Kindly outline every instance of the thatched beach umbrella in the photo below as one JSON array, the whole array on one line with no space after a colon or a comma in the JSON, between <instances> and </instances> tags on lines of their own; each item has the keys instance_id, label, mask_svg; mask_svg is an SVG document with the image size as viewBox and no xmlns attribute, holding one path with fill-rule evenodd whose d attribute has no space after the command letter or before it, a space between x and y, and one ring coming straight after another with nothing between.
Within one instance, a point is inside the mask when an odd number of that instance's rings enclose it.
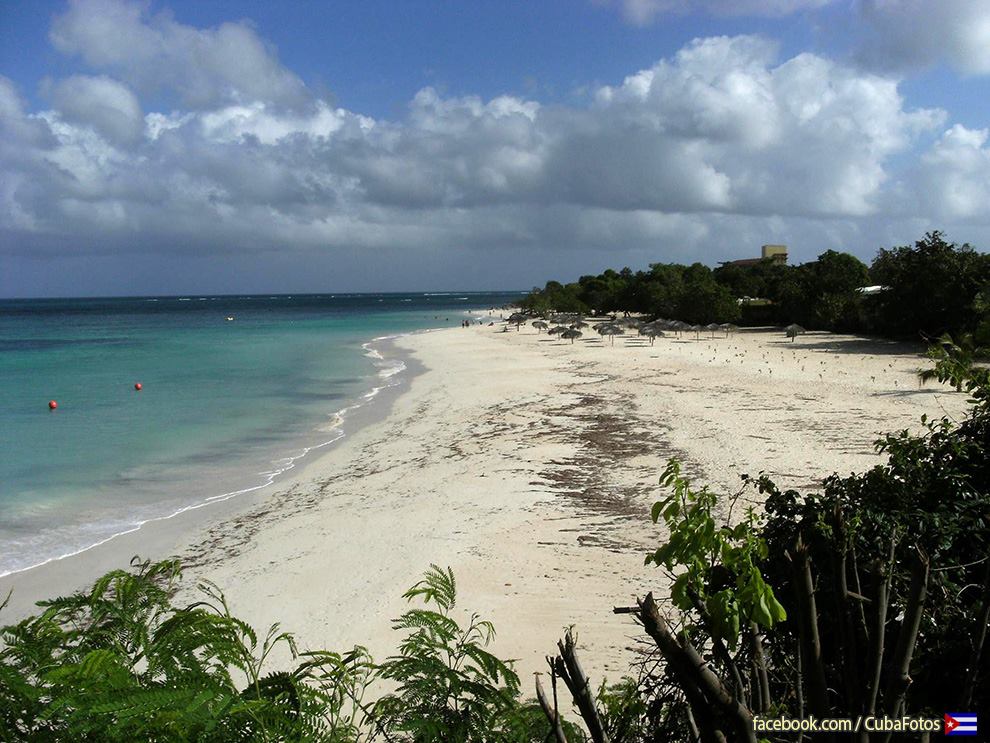
<instances>
[{"instance_id":1,"label":"thatched beach umbrella","mask_svg":"<svg viewBox=\"0 0 990 743\"><path fill-rule=\"evenodd\" d=\"M599 327L598 331L600 335L604 336L606 335L610 336L610 342L614 347L614 336L625 334L625 329L618 325L612 324L608 324Z\"/></svg>"},{"instance_id":2,"label":"thatched beach umbrella","mask_svg":"<svg viewBox=\"0 0 990 743\"><path fill-rule=\"evenodd\" d=\"M711 323L706 325L704 329L712 333L712 338L715 338L715 333L721 329L719 325L715 323Z\"/></svg>"},{"instance_id":3,"label":"thatched beach umbrella","mask_svg":"<svg viewBox=\"0 0 990 743\"><path fill-rule=\"evenodd\" d=\"M553 327L548 330L548 335L555 335L560 334L567 330L566 326L560 325Z\"/></svg>"},{"instance_id":4,"label":"thatched beach umbrella","mask_svg":"<svg viewBox=\"0 0 990 743\"><path fill-rule=\"evenodd\" d=\"M654 343L656 338L665 336L664 332L654 324L642 326L639 330L639 334L649 337L651 347Z\"/></svg>"},{"instance_id":5,"label":"thatched beach umbrella","mask_svg":"<svg viewBox=\"0 0 990 743\"><path fill-rule=\"evenodd\" d=\"M562 338L566 339L570 339L573 345L574 339L582 337L583 333L579 330L572 328L565 330L560 334Z\"/></svg>"},{"instance_id":6,"label":"thatched beach umbrella","mask_svg":"<svg viewBox=\"0 0 990 743\"><path fill-rule=\"evenodd\" d=\"M795 324L790 324L785 329L785 333L788 338L790 338L792 343L797 335L803 334L806 332L804 328L799 325Z\"/></svg>"},{"instance_id":7,"label":"thatched beach umbrella","mask_svg":"<svg viewBox=\"0 0 990 743\"><path fill-rule=\"evenodd\" d=\"M589 327L589 324L582 320L578 320L570 324L571 329L577 329Z\"/></svg>"},{"instance_id":8,"label":"thatched beach umbrella","mask_svg":"<svg viewBox=\"0 0 990 743\"><path fill-rule=\"evenodd\" d=\"M528 316L522 313L514 313L509 316L507 322L510 324L515 324L518 332L520 325L525 323L529 319Z\"/></svg>"},{"instance_id":9,"label":"thatched beach umbrella","mask_svg":"<svg viewBox=\"0 0 990 743\"><path fill-rule=\"evenodd\" d=\"M538 330L538 332L543 332L541 331L548 328L548 324L541 320L537 320L532 323L532 326Z\"/></svg>"}]
</instances>

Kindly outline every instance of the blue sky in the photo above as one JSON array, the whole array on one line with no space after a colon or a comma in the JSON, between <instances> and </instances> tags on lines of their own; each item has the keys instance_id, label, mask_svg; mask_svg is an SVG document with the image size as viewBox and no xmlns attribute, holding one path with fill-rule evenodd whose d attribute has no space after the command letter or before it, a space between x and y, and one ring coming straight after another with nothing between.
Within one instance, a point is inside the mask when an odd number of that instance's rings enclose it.
<instances>
[{"instance_id":1,"label":"blue sky","mask_svg":"<svg viewBox=\"0 0 990 743\"><path fill-rule=\"evenodd\" d=\"M707 262L754 254L762 242L786 242L799 262L833 247L870 259L878 247L911 242L932 228L985 249L990 242L990 109L990 2L979 0L656 0L581 0L536 2L130 2L122 0L0 3L0 296L166 293L520 288L625 264L639 269L654 261Z\"/></svg>"}]
</instances>

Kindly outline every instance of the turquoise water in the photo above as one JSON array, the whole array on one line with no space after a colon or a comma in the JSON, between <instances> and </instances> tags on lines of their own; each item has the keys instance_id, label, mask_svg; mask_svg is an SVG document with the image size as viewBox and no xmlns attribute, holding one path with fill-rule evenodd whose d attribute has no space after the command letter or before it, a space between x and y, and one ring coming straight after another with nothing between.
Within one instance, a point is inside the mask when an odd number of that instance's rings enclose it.
<instances>
[{"instance_id":1,"label":"turquoise water","mask_svg":"<svg viewBox=\"0 0 990 743\"><path fill-rule=\"evenodd\" d=\"M80 551L146 521L267 484L310 448L326 445L346 433L346 410L367 400L373 391L398 379L404 365L377 353L371 339L460 323L468 309L500 306L519 297L519 293L414 294L150 298L60 300L0 300L0 575ZM58 400L58 410L48 411L50 399Z\"/></svg>"}]
</instances>

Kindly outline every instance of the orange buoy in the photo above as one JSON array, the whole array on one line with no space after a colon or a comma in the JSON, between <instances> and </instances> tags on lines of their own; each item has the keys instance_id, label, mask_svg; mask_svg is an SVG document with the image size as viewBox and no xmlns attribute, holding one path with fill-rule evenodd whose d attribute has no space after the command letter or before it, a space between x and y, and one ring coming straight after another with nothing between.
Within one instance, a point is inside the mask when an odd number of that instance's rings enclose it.
<instances>
[{"instance_id":1,"label":"orange buoy","mask_svg":"<svg viewBox=\"0 0 990 743\"><path fill-rule=\"evenodd\" d=\"M55 410L58 406L57 402L54 400L50 400L48 404L49 409L51 410Z\"/></svg>"},{"instance_id":2,"label":"orange buoy","mask_svg":"<svg viewBox=\"0 0 990 743\"><path fill-rule=\"evenodd\" d=\"M142 384L139 382L138 382L134 384L134 389L138 391L142 390Z\"/></svg>"}]
</instances>

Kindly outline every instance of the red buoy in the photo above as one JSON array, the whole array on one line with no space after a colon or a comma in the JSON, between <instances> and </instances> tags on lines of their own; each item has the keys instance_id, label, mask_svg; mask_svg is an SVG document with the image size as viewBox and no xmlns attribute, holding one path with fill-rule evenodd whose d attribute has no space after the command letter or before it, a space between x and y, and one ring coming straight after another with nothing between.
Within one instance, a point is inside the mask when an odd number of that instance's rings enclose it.
<instances>
[{"instance_id":1,"label":"red buoy","mask_svg":"<svg viewBox=\"0 0 990 743\"><path fill-rule=\"evenodd\" d=\"M134 384L134 389L138 391L142 390L142 384L139 382L138 382Z\"/></svg>"},{"instance_id":2,"label":"red buoy","mask_svg":"<svg viewBox=\"0 0 990 743\"><path fill-rule=\"evenodd\" d=\"M54 410L56 409L58 405L56 401L55 400L51 400L50 402L49 400L48 406L50 410Z\"/></svg>"}]
</instances>

